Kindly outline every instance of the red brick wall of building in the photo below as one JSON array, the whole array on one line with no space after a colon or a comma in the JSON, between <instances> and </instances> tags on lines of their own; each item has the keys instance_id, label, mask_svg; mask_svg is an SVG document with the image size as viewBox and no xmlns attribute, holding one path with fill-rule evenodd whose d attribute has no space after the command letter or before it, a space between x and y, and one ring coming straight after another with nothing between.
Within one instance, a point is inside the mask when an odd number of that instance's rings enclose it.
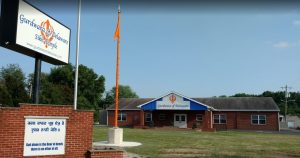
<instances>
[{"instance_id":1,"label":"red brick wall of building","mask_svg":"<svg viewBox=\"0 0 300 158\"><path fill-rule=\"evenodd\" d=\"M226 116L226 120L227 120L226 124L213 124L213 127L217 129L217 130L228 129L234 129L253 130L279 130L278 113L279 112L231 112L225 111L227 112L213 112L213 114L225 114ZM251 115L266 115L266 124L264 125L255 125L251 123Z\"/></svg>"},{"instance_id":2,"label":"red brick wall of building","mask_svg":"<svg viewBox=\"0 0 300 158\"><path fill-rule=\"evenodd\" d=\"M227 111L221 112L213 111L211 115L218 114L225 114L227 120L226 124L214 124L212 116L213 129L221 130L231 129L260 130L279 130L278 125L278 112L243 112ZM194 122L196 122L196 114L203 114L203 122L197 122L198 128L203 128L204 131L207 130L211 131L212 130L209 126L210 122L207 122L210 117L206 116L210 113L203 111L193 111L179 110L175 111L167 110L158 110L152 112L152 119L154 122L154 126L158 127L169 126L173 126L174 116L175 113L182 114L187 114L187 127L192 128ZM139 119L140 121L140 110L134 111L122 111L127 114L127 120L123 122L119 122L119 126L139 126L140 124ZM251 124L251 115L255 115L257 114L262 115L266 115L266 125L255 125ZM109 110L108 119L109 125L112 126L113 122L114 112ZM166 120L159 120L159 115L162 113L166 115Z\"/></svg>"},{"instance_id":3,"label":"red brick wall of building","mask_svg":"<svg viewBox=\"0 0 300 158\"><path fill-rule=\"evenodd\" d=\"M240 112L238 113L237 114L237 128L240 129L244 129L261 130L279 130L278 113L279 112ZM251 122L251 115L266 115L266 124L264 125L253 125Z\"/></svg>"},{"instance_id":4,"label":"red brick wall of building","mask_svg":"<svg viewBox=\"0 0 300 158\"><path fill-rule=\"evenodd\" d=\"M70 117L67 119L66 134L65 151L65 155L49 156L44 156L42 157L63 158L69 158L86 157L86 152L92 148L93 119L93 111L74 111L72 106L61 106L39 105L22 104L19 108L0 108L0 158L18 158L23 157L24 134L25 126L25 120L24 116L57 116Z\"/></svg>"},{"instance_id":5,"label":"red brick wall of building","mask_svg":"<svg viewBox=\"0 0 300 158\"><path fill-rule=\"evenodd\" d=\"M125 111L119 111L120 114L120 112L125 113L127 114L126 121L118 121L118 126L136 126L140 125L140 111L138 110L129 110ZM110 110L108 112L108 126L113 126L114 124L114 111Z\"/></svg>"}]
</instances>

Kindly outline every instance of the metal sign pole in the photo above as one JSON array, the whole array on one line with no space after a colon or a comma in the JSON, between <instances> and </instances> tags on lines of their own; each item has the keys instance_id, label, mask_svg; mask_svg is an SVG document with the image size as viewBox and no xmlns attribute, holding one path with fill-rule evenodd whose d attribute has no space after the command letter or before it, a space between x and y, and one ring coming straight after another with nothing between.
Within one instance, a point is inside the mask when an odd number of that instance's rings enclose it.
<instances>
[{"instance_id":1,"label":"metal sign pole","mask_svg":"<svg viewBox=\"0 0 300 158\"><path fill-rule=\"evenodd\" d=\"M79 58L79 54L80 38L80 23L81 7L81 0L78 0L78 9L77 26L77 39L76 52L76 56L75 75L74 96L74 110L77 110L77 101L78 85L78 74L79 60L78 62Z\"/></svg>"},{"instance_id":2,"label":"metal sign pole","mask_svg":"<svg viewBox=\"0 0 300 158\"><path fill-rule=\"evenodd\" d=\"M40 84L41 68L41 59L40 57L36 57L35 60L35 67L34 78L33 93L33 103L35 104L39 104L39 94Z\"/></svg>"}]
</instances>

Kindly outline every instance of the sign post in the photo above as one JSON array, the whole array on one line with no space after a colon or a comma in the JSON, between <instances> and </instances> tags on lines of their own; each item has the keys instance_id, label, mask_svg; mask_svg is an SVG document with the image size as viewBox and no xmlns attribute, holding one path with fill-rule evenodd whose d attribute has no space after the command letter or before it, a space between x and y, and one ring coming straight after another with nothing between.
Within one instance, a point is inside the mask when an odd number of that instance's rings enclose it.
<instances>
[{"instance_id":1,"label":"sign post","mask_svg":"<svg viewBox=\"0 0 300 158\"><path fill-rule=\"evenodd\" d=\"M40 84L41 68L41 59L38 57L36 57L35 60L35 67L34 78L33 93L33 103L35 104L39 104L39 90Z\"/></svg>"}]
</instances>

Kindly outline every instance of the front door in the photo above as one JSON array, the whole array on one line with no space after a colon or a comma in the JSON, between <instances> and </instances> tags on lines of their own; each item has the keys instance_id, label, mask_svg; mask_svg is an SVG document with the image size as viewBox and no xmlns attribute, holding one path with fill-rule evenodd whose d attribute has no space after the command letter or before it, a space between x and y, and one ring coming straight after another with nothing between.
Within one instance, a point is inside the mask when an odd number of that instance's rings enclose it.
<instances>
[{"instance_id":1,"label":"front door","mask_svg":"<svg viewBox=\"0 0 300 158\"><path fill-rule=\"evenodd\" d=\"M187 128L187 115L185 114L174 114L174 127L185 128Z\"/></svg>"}]
</instances>

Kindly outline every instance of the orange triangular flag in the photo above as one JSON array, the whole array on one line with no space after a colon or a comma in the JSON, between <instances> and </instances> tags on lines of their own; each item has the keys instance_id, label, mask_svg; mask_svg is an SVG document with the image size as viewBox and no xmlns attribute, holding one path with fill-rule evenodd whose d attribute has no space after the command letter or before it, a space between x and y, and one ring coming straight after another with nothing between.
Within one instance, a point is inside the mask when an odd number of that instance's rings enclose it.
<instances>
[{"instance_id":1,"label":"orange triangular flag","mask_svg":"<svg viewBox=\"0 0 300 158\"><path fill-rule=\"evenodd\" d=\"M114 40L118 39L116 38L120 39L120 9L119 7L118 14L118 20L116 30L114 36Z\"/></svg>"}]
</instances>

